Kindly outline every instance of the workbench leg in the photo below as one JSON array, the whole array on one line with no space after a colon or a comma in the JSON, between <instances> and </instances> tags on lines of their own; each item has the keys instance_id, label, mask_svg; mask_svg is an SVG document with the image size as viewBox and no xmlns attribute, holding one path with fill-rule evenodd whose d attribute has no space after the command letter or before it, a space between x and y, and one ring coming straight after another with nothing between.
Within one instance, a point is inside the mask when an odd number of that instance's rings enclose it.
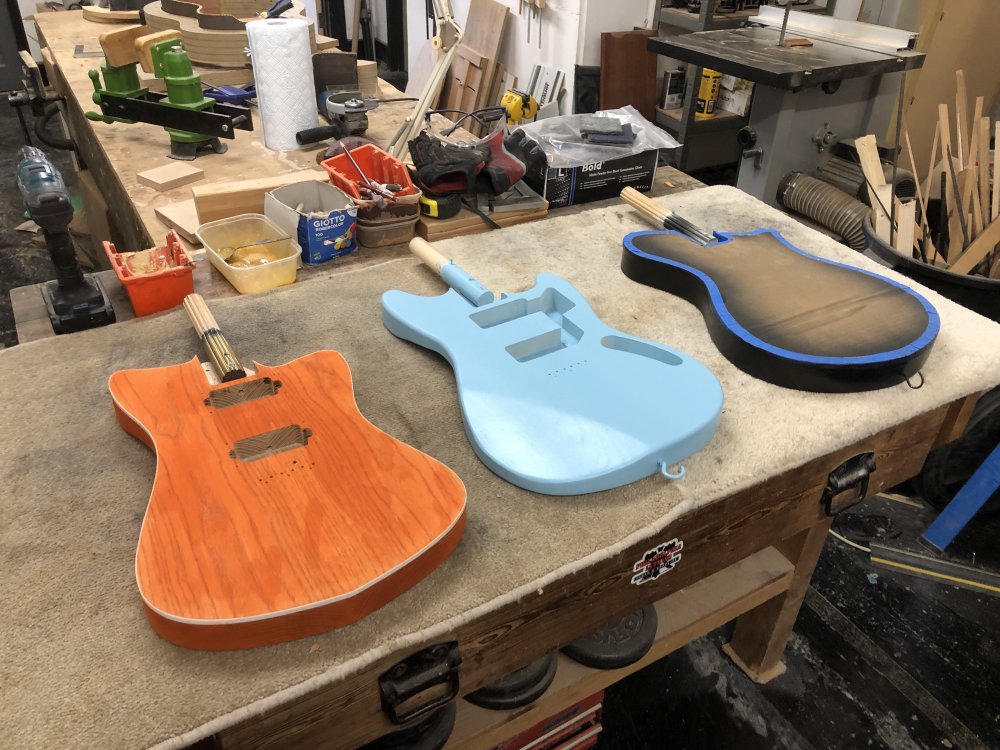
<instances>
[{"instance_id":1,"label":"workbench leg","mask_svg":"<svg viewBox=\"0 0 1000 750\"><path fill-rule=\"evenodd\" d=\"M742 670L756 682L763 684L784 673L785 666L781 659L786 643L790 636L832 522L832 517L824 520L775 546L795 564L795 571L789 589L737 618L731 641L722 648Z\"/></svg>"}]
</instances>

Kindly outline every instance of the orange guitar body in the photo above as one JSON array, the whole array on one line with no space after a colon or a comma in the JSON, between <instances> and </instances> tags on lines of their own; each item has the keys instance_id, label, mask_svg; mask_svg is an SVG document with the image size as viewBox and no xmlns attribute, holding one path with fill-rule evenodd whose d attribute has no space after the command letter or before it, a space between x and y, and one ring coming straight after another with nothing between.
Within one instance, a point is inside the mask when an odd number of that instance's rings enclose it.
<instances>
[{"instance_id":1,"label":"orange guitar body","mask_svg":"<svg viewBox=\"0 0 1000 750\"><path fill-rule=\"evenodd\" d=\"M442 463L379 430L364 418L356 405L349 367L340 353L323 350L278 367L255 365L257 375L219 385L210 385L197 359L173 367L115 372L109 382L120 426L155 450L158 466L136 553L136 579L150 624L160 636L182 647L213 650L239 649L285 642L355 622L421 581L454 550L464 530L466 490L458 476Z\"/></svg>"}]
</instances>

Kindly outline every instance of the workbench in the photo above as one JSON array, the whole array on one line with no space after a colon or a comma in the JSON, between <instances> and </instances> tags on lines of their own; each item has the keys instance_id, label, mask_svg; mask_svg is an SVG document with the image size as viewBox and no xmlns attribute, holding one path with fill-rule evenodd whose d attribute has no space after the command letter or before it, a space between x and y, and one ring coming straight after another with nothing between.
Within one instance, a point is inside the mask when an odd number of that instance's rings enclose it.
<instances>
[{"instance_id":1,"label":"workbench","mask_svg":"<svg viewBox=\"0 0 1000 750\"><path fill-rule=\"evenodd\" d=\"M141 123L131 124L94 122L85 118L84 112L99 110L92 100L93 86L87 72L100 66L103 58L75 56L78 45L88 50L99 49L98 35L115 27L86 21L79 11L41 13L35 16L38 37L50 63L50 82L64 98L61 108L80 159L112 210L117 237L94 237L96 244L105 239L115 239L118 252L140 250L160 244L169 228L155 214L155 209L191 199L191 188L213 183L272 176L317 167L316 157L326 146L325 142L289 152L275 152L264 148L258 110L253 108L254 131L237 131L235 140L222 140L229 146L227 154L202 154L192 163L205 171L203 180L161 192L138 182L137 173L168 163L169 140L162 127ZM37 285L10 290L19 341L23 343L53 335ZM357 252L319 266L303 266L298 275L300 280L345 271L407 255L406 244L362 249ZM389 102L368 113L370 125L366 136L384 148L413 109L413 102ZM237 294L233 288L184 238L180 240L198 261L194 270L196 290L208 299ZM662 195L702 186L698 181L671 167L660 167L652 195ZM114 273L106 270L99 275L120 321L132 317L131 307ZM380 81L381 97L387 99L405 96L385 81ZM453 133L452 140L472 140L471 134L460 128ZM451 122L435 116L442 124Z\"/></svg>"},{"instance_id":2,"label":"workbench","mask_svg":"<svg viewBox=\"0 0 1000 750\"><path fill-rule=\"evenodd\" d=\"M622 236L647 226L629 207L614 205L559 213L542 222L442 242L439 249L495 291L526 289L542 270L562 275L581 291L605 323L634 335L669 344L705 363L722 382L726 402L719 431L707 447L685 462L687 473L679 482L656 476L607 492L571 497L538 496L502 481L478 461L463 431L452 371L442 359L393 337L380 323L379 296L388 288L435 295L445 290L439 279L414 259L390 253L259 296L217 298L211 308L238 352L275 365L324 347L341 351L351 366L359 408L377 427L452 466L468 487L468 526L456 553L416 587L352 626L287 644L238 652L194 652L163 642L147 627L134 581L134 553L156 460L117 426L105 381L113 371L185 362L195 353L196 338L180 310L67 336L49 338L0 352L0 376L8 396L0 405L0 529L0 585L6 602L0 613L0 723L13 747L181 747L214 735L221 748L351 748L393 730L379 702L378 677L402 659L436 643L457 642L461 696L650 602L661 617L656 643L644 660L619 671L590 670L561 657L555 683L535 705L511 711L486 711L461 701L450 748L486 748L733 619L728 653L751 677L763 682L782 674L782 656L832 520L822 500L829 473L854 455L874 453L869 495L916 475L930 449L961 434L978 394L999 380L1000 327L921 288L941 313L942 329L918 390L904 384L869 394L813 394L777 388L738 371L718 353L693 305L630 281L619 272ZM736 232L771 225L796 244L828 258L876 269L875 264L732 188L688 190L659 200L696 223ZM134 184L134 171L111 163L152 149L140 136L165 149L162 130L118 125L86 146L90 166L102 172L137 241L146 242L155 202L171 199ZM684 545L676 567L641 585L633 584L634 567L648 551L676 539ZM38 18L46 44L70 37L67 13ZM257 163L294 168L296 157L247 146ZM240 163L219 158L227 177L236 176ZM67 101L76 129L90 127ZM833 511L854 498L850 493L831 502Z\"/></svg>"}]
</instances>

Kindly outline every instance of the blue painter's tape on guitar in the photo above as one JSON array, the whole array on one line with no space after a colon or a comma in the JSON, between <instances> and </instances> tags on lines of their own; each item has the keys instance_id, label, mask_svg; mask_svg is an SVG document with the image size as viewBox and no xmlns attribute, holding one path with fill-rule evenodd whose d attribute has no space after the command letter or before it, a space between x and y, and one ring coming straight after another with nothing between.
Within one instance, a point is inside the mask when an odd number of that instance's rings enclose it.
<instances>
[{"instance_id":1,"label":"blue painter's tape on guitar","mask_svg":"<svg viewBox=\"0 0 1000 750\"><path fill-rule=\"evenodd\" d=\"M382 296L383 323L392 334L442 354L454 368L465 429L478 456L497 475L524 489L552 495L582 494L620 486L660 472L663 466L674 466L706 445L717 430L723 399L720 383L704 365L673 349L622 333L601 322L580 293L563 278L543 272L530 290L510 294L478 306L453 288L438 297L424 297L393 290Z\"/></svg>"},{"instance_id":2,"label":"blue painter's tape on guitar","mask_svg":"<svg viewBox=\"0 0 1000 750\"><path fill-rule=\"evenodd\" d=\"M790 244L775 230L764 229L746 233L714 232L717 241L704 247L678 231L645 231L626 235L621 267L626 276L641 283L675 294L695 304L701 310L714 343L735 366L754 376L772 383L800 390L830 392L856 392L896 385L915 375L926 360L940 328L939 314L924 297L902 284L874 273L812 255Z\"/></svg>"}]
</instances>

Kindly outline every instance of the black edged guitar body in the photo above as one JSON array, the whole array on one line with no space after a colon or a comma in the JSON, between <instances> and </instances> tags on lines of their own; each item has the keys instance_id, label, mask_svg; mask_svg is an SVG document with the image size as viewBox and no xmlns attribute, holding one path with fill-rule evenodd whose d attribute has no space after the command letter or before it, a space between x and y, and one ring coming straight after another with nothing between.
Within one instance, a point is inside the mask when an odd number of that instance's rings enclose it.
<instances>
[{"instance_id":1,"label":"black edged guitar body","mask_svg":"<svg viewBox=\"0 0 1000 750\"><path fill-rule=\"evenodd\" d=\"M703 314L713 341L726 358L750 375L783 387L816 392L860 392L899 384L917 373L927 358L941 326L938 313L925 298L900 283L860 269L814 256L791 245L777 231L765 229L747 233L715 232L718 242L704 247L675 231L644 231L625 236L621 268L630 279L682 297L697 306Z\"/></svg>"}]
</instances>

